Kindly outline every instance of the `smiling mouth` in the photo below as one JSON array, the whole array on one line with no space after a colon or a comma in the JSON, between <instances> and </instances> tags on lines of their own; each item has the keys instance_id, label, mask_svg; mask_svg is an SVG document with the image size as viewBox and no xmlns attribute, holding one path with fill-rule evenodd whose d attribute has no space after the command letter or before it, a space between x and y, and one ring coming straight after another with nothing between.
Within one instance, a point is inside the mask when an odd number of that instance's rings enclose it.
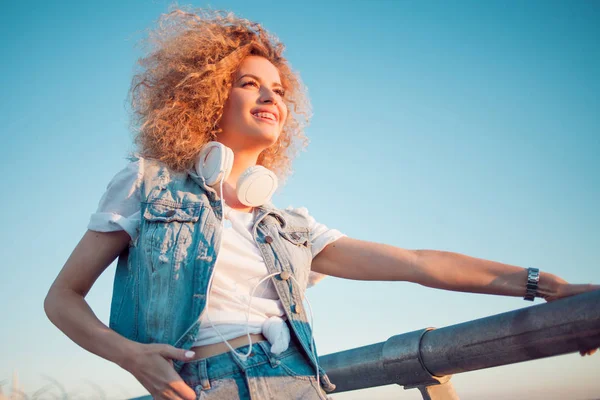
<instances>
[{"instance_id":1,"label":"smiling mouth","mask_svg":"<svg viewBox=\"0 0 600 400\"><path fill-rule=\"evenodd\" d=\"M254 113L252 114L256 119L273 124L277 123L277 119L275 115L271 113L267 112L257 112L259 113Z\"/></svg>"}]
</instances>

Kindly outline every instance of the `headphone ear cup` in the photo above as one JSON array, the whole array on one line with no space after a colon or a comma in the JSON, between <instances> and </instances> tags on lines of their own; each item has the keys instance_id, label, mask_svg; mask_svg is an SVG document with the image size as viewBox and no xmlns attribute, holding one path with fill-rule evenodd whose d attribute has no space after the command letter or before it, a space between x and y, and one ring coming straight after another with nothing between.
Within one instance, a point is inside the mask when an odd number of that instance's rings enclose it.
<instances>
[{"instance_id":1,"label":"headphone ear cup","mask_svg":"<svg viewBox=\"0 0 600 400\"><path fill-rule=\"evenodd\" d=\"M196 173L204 178L205 181L208 186L212 186L219 182L224 176L223 180L227 179L230 173L233 162L233 151L219 142L208 142L201 150L196 159L195 165Z\"/></svg>"},{"instance_id":2,"label":"headphone ear cup","mask_svg":"<svg viewBox=\"0 0 600 400\"><path fill-rule=\"evenodd\" d=\"M255 165L245 170L243 174L238 178L236 189L236 193L239 201L243 204L250 207L257 207L269 202L271 198L278 186L278 181L277 177L273 172L262 166Z\"/></svg>"}]
</instances>

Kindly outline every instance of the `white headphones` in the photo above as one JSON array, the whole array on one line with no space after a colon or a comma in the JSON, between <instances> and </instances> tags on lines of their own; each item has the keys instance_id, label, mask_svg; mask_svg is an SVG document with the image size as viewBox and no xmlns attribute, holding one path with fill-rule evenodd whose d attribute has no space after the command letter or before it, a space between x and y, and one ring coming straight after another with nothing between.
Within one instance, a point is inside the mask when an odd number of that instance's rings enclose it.
<instances>
[{"instance_id":1,"label":"white headphones","mask_svg":"<svg viewBox=\"0 0 600 400\"><path fill-rule=\"evenodd\" d=\"M261 206L270 200L278 185L277 177L273 172L262 166L256 165L248 168L242 173L238 179L236 187L236 193L239 201L246 206L253 207ZM195 164L195 169L197 174L205 179L207 185L212 187L225 181L230 176L234 158L233 150L218 142L213 141L206 144L202 149L197 157Z\"/></svg>"}]
</instances>

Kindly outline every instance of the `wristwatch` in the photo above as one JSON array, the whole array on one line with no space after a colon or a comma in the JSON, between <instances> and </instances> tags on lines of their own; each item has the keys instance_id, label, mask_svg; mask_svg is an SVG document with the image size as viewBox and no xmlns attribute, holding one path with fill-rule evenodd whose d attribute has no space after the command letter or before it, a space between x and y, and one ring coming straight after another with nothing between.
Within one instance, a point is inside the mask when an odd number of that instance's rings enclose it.
<instances>
[{"instance_id":1,"label":"wristwatch","mask_svg":"<svg viewBox=\"0 0 600 400\"><path fill-rule=\"evenodd\" d=\"M535 268L528 268L527 270L528 274L527 277L526 294L523 300L533 301L537 294L538 290L538 285L540 276L539 269Z\"/></svg>"}]
</instances>

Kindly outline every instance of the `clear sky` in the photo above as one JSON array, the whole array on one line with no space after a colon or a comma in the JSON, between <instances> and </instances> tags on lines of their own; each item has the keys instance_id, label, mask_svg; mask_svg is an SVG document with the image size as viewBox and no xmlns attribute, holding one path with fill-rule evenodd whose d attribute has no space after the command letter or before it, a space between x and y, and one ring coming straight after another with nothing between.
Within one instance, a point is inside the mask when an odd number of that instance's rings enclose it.
<instances>
[{"instance_id":1,"label":"clear sky","mask_svg":"<svg viewBox=\"0 0 600 400\"><path fill-rule=\"evenodd\" d=\"M577 283L599 283L600 213L600 3L593 1L462 2L402 1L248 2L240 1L193 2L194 6L226 9L261 23L287 45L286 55L308 86L315 114L307 133L312 143L295 161L295 173L273 199L277 206L306 206L317 220L357 238L413 249L448 250L521 266L534 266ZM94 393L96 384L112 399L144 395L144 389L128 372L78 347L49 322L42 309L46 291L86 229L87 223L112 176L125 166L132 141L124 102L139 49L135 43L169 5L167 1L15 1L2 3L0 15L0 113L3 228L0 237L3 259L0 285L0 383L17 371L23 388L29 395L49 382L45 375L62 383L71 393ZM522 299L447 292L405 283L359 282L328 278L307 293L315 313L315 332L321 355L381 341L394 335L430 326L441 327L531 305ZM452 380L461 399L529 398L534 399L587 399L600 397L600 357L568 356L456 375ZM115 264L100 277L87 299L97 316L107 324ZM395 386L367 392L333 395L334 399L420 399L420 394Z\"/></svg>"}]
</instances>

